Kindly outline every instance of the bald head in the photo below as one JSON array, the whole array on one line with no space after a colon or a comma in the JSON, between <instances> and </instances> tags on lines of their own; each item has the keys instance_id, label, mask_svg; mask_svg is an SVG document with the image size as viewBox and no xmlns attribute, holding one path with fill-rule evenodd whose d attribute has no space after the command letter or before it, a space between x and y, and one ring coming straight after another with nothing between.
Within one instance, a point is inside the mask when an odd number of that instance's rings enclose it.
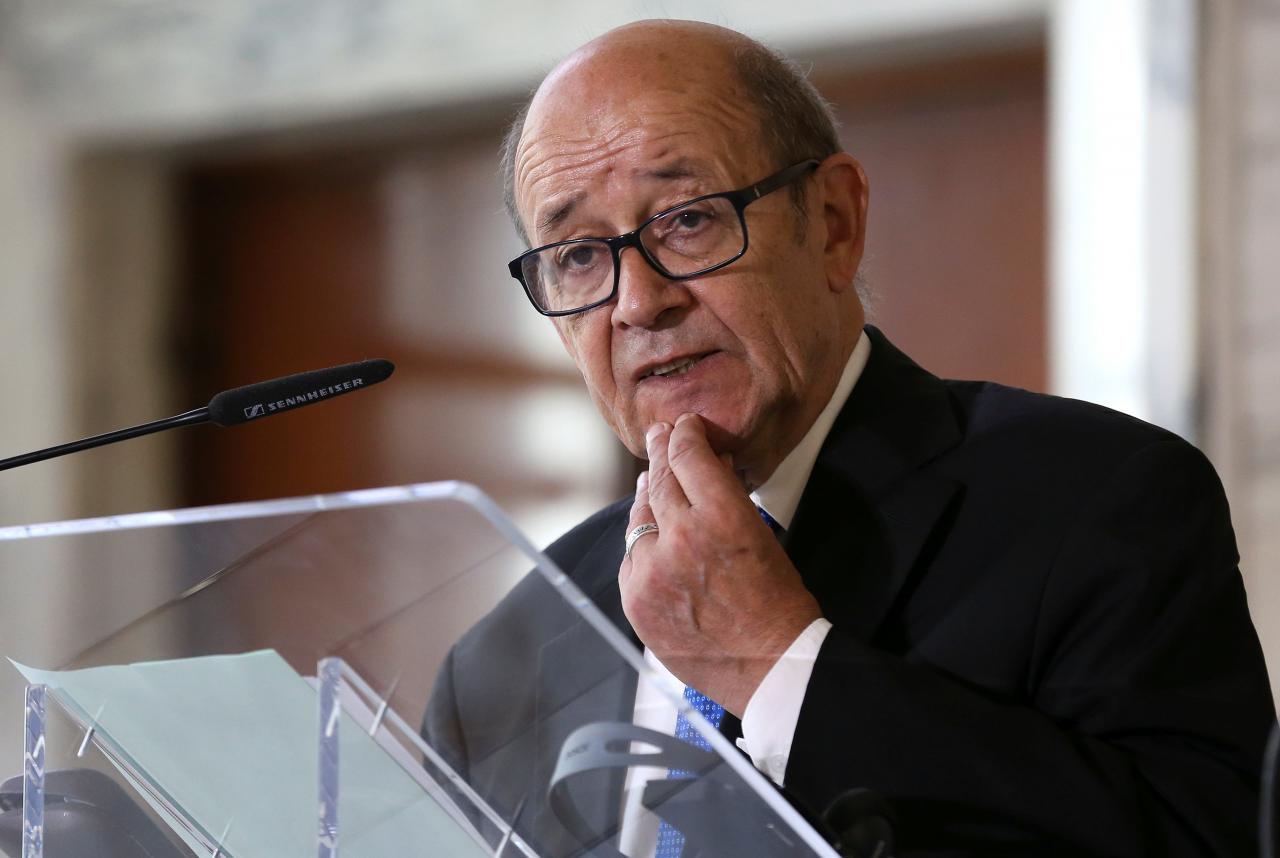
<instances>
[{"instance_id":1,"label":"bald head","mask_svg":"<svg viewBox=\"0 0 1280 858\"><path fill-rule=\"evenodd\" d=\"M553 96L562 88L578 82L601 88L593 94L600 95L627 81L662 85L666 79L731 87L740 84L733 61L736 51L759 45L740 33L710 24L690 21L652 20L631 23L607 32L574 51L550 72L536 91L529 112L535 112L543 100Z\"/></svg>"},{"instance_id":2,"label":"bald head","mask_svg":"<svg viewBox=\"0 0 1280 858\"><path fill-rule=\"evenodd\" d=\"M582 46L553 69L515 119L503 144L502 159L505 204L515 226L527 245L534 240L521 217L515 193L523 154L527 154L528 143L547 132L548 121L569 111L578 116L583 131L595 134L602 131L595 119L613 114L640 94L654 95L670 105L687 104L692 99L716 106L726 122L737 122L736 135L744 147L762 152L769 163L779 165L827 156L841 149L830 108L794 62L738 32L703 22L654 20L631 23L608 32ZM803 187L792 189L798 212L802 212Z\"/></svg>"}]
</instances>

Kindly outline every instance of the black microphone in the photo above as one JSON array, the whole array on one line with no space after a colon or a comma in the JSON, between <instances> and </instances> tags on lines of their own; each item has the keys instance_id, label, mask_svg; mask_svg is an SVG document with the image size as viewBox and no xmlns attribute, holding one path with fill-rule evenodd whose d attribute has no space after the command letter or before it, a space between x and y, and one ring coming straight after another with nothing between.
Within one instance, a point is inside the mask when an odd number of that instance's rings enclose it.
<instances>
[{"instance_id":1,"label":"black microphone","mask_svg":"<svg viewBox=\"0 0 1280 858\"><path fill-rule=\"evenodd\" d=\"M0 471L181 426L210 422L223 427L236 425L359 390L385 380L394 372L394 365L388 360L374 359L301 373L232 389L215 395L206 407L195 409L175 416L1 460Z\"/></svg>"},{"instance_id":2,"label":"black microphone","mask_svg":"<svg viewBox=\"0 0 1280 858\"><path fill-rule=\"evenodd\" d=\"M358 390L385 380L394 372L394 365L386 360L367 360L360 362L312 371L248 385L217 394L211 399L207 408L209 420L219 426L232 426L262 417L304 406L318 401Z\"/></svg>"}]
</instances>

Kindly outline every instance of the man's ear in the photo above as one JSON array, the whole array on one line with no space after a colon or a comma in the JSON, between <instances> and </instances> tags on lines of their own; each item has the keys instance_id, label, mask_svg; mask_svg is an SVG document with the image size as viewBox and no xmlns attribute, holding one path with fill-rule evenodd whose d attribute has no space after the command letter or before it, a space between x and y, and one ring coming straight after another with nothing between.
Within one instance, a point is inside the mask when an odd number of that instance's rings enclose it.
<instances>
[{"instance_id":1,"label":"man's ear","mask_svg":"<svg viewBox=\"0 0 1280 858\"><path fill-rule=\"evenodd\" d=\"M822 205L821 215L825 226L824 260L828 286L834 292L842 292L851 287L864 252L869 189L866 176L860 163L848 153L841 152L826 158L818 168L816 178Z\"/></svg>"}]
</instances>

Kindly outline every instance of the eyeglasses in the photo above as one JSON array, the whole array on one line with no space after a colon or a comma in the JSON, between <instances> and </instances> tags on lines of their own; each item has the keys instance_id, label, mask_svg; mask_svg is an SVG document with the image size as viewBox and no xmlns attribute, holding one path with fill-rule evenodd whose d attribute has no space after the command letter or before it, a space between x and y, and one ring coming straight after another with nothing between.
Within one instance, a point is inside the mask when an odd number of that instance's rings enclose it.
<instances>
[{"instance_id":1,"label":"eyeglasses","mask_svg":"<svg viewBox=\"0 0 1280 858\"><path fill-rule=\"evenodd\" d=\"M623 248L634 247L654 270L672 280L686 280L723 268L744 255L749 243L744 211L749 204L800 179L821 162L813 159L792 165L746 188L697 197L650 216L636 230L611 238L579 238L553 243L529 250L509 263L510 274L521 283L536 311L547 316L564 316L582 312L609 302L616 295L620 279L620 254Z\"/></svg>"}]
</instances>

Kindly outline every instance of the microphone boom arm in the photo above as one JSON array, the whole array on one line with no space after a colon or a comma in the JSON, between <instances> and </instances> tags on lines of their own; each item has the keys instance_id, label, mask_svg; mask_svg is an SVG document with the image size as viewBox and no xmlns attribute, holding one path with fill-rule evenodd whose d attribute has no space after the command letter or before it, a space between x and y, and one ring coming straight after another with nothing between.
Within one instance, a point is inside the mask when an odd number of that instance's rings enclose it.
<instances>
[{"instance_id":1,"label":"microphone boom arm","mask_svg":"<svg viewBox=\"0 0 1280 858\"><path fill-rule=\"evenodd\" d=\"M42 461L63 455L93 448L182 426L202 423L210 421L209 409L205 406L181 414L129 428L110 432L28 453L0 460L0 471Z\"/></svg>"},{"instance_id":2,"label":"microphone boom arm","mask_svg":"<svg viewBox=\"0 0 1280 858\"><path fill-rule=\"evenodd\" d=\"M394 364L384 359L371 359L292 375L228 390L213 396L208 405L175 416L0 460L0 471L182 426L211 422L225 428L318 402L371 386L387 379L394 371Z\"/></svg>"}]
</instances>

